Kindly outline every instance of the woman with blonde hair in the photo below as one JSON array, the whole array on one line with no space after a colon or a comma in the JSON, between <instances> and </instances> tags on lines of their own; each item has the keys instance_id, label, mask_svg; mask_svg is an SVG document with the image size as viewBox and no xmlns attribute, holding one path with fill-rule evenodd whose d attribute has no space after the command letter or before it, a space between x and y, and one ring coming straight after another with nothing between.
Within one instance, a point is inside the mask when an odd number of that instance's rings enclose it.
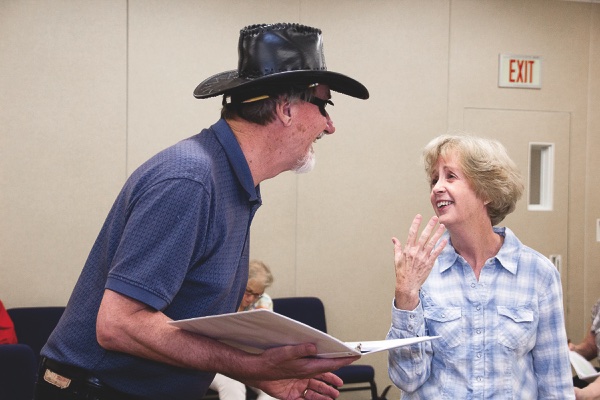
<instances>
[{"instance_id":1,"label":"woman with blonde hair","mask_svg":"<svg viewBox=\"0 0 600 400\"><path fill-rule=\"evenodd\" d=\"M522 244L509 228L496 226L513 210L524 189L520 173L502 145L498 141L471 136L443 135L432 140L424 149L425 168L430 184L430 201L435 214L418 237L421 215L415 217L404 246L394 237L396 283L392 314L392 324L388 335L390 339L429 335L441 337L430 341L389 351L389 376L403 392L402 399L574 399L564 321L562 291L559 272L548 259L536 251Z\"/></svg>"}]
</instances>

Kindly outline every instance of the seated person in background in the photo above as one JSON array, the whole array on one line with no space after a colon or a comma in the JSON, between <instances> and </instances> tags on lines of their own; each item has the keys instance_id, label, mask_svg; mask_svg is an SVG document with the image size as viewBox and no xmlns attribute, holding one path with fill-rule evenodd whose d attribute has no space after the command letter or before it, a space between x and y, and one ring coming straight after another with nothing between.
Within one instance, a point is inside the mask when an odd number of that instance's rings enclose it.
<instances>
[{"instance_id":1,"label":"seated person in background","mask_svg":"<svg viewBox=\"0 0 600 400\"><path fill-rule=\"evenodd\" d=\"M255 260L251 260L249 264L249 270L248 281L242 301L237 311L246 311L263 308L264 309L273 310L273 303L271 297L265 293L265 289L271 286L273 282L273 276L268 266L261 261Z\"/></svg>"},{"instance_id":2,"label":"seated person in background","mask_svg":"<svg viewBox=\"0 0 600 400\"><path fill-rule=\"evenodd\" d=\"M248 281L245 292L238 310L238 312L260 309L267 309L273 312L273 303L271 297L265 293L265 289L273 284L273 276L268 266L261 261L255 260L250 260L249 267ZM240 382L220 374L216 374L214 379L210 386L210 389L217 391L219 395L220 400L246 400L246 385ZM261 390L256 388L250 388L258 394L257 400L275 399Z\"/></svg>"},{"instance_id":3,"label":"seated person in background","mask_svg":"<svg viewBox=\"0 0 600 400\"><path fill-rule=\"evenodd\" d=\"M17 344L17 338L13 323L2 302L0 300L0 344Z\"/></svg>"},{"instance_id":4,"label":"seated person in background","mask_svg":"<svg viewBox=\"0 0 600 400\"><path fill-rule=\"evenodd\" d=\"M600 335L596 334L600 331L600 300L598 300L592 310L592 324L586 337L578 344L569 343L569 349L578 353L588 360L591 360L598 357L600 346ZM598 378L591 383L581 380L576 375L573 379L575 390L576 400L600 399L600 379Z\"/></svg>"}]
</instances>

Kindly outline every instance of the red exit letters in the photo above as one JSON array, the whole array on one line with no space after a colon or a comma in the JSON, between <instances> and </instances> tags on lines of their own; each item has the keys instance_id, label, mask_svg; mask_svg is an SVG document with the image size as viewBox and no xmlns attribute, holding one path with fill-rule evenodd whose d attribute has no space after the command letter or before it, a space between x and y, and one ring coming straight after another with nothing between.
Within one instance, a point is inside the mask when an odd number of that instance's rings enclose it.
<instances>
[{"instance_id":1,"label":"red exit letters","mask_svg":"<svg viewBox=\"0 0 600 400\"><path fill-rule=\"evenodd\" d=\"M534 56L510 54L499 54L499 68L498 87L524 88L541 89L542 71L541 64L543 59L539 56Z\"/></svg>"},{"instance_id":2,"label":"red exit letters","mask_svg":"<svg viewBox=\"0 0 600 400\"><path fill-rule=\"evenodd\" d=\"M533 68L534 60L509 59L509 81L516 83L533 83Z\"/></svg>"}]
</instances>

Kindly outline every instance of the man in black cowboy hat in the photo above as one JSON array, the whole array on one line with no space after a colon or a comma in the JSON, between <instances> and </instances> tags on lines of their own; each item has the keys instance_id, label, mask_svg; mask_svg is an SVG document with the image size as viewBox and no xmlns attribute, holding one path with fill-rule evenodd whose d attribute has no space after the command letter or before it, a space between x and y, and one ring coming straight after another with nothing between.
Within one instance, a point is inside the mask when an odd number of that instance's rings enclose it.
<instances>
[{"instance_id":1,"label":"man in black cowboy hat","mask_svg":"<svg viewBox=\"0 0 600 400\"><path fill-rule=\"evenodd\" d=\"M194 92L197 99L223 95L222 118L208 129L161 152L139 167L129 178L115 202L93 247L62 318L41 353L43 358L36 388L36 399L196 399L205 393L216 371L259 388L276 397L284 399L306 398L312 400L338 397L339 392L328 384L339 386L342 382L330 372L352 362L357 358L318 359L313 344L274 348L257 355L244 352L217 341L176 328L167 321L235 312L245 291L248 271L250 223L261 202L259 183L287 170L309 171L314 163L313 142L336 131L325 107L331 103L331 90L364 99L368 98L368 91L362 84L344 75L327 71L324 61L321 30L296 24L251 25L240 32L238 69L218 74L200 83Z\"/></svg>"}]
</instances>

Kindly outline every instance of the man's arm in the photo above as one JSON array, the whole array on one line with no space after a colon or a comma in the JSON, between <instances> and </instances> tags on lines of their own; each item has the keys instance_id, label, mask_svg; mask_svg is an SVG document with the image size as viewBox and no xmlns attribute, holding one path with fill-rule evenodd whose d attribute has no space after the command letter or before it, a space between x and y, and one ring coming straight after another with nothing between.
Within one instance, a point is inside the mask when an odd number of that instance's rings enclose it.
<instances>
[{"instance_id":1,"label":"man's arm","mask_svg":"<svg viewBox=\"0 0 600 400\"><path fill-rule=\"evenodd\" d=\"M342 383L335 375L325 373L337 369L354 361L360 357L351 357L332 359L320 359L312 357L317 354L314 344L287 346L270 349L258 355L245 352L212 339L177 328L167 323L170 319L163 313L155 310L138 301L110 290L105 291L98 315L96 329L98 342L104 348L111 351L117 351L179 367L220 373L255 386L264 386L258 381L316 377L338 387ZM285 397L281 393L281 388L273 389L274 384L267 384L269 392L275 390L278 397L297 398L287 396L287 394L302 394L305 388L310 388L309 393L321 393L327 397L337 397L336 390L321 381L303 379L305 382L297 381L288 382ZM311 399L321 397L312 394Z\"/></svg>"},{"instance_id":2,"label":"man's arm","mask_svg":"<svg viewBox=\"0 0 600 400\"><path fill-rule=\"evenodd\" d=\"M590 327L588 333L581 343L577 344L569 343L569 349L576 352L580 354L588 360L592 360L594 358L598 356L598 350L596 345L595 334Z\"/></svg>"}]
</instances>

